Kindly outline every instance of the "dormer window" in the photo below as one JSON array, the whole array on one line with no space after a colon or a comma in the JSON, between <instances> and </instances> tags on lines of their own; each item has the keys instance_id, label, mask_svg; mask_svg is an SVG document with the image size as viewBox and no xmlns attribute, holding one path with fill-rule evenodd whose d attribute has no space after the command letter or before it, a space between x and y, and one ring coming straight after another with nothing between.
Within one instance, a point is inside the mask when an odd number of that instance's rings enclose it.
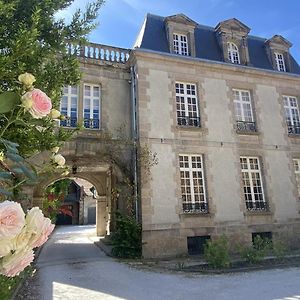
<instances>
[{"instance_id":1,"label":"dormer window","mask_svg":"<svg viewBox=\"0 0 300 300\"><path fill-rule=\"evenodd\" d=\"M273 69L282 72L291 72L291 61L289 52L289 48L293 45L287 40L279 35L274 35L272 38L265 41L266 48L267 54L271 64L272 64Z\"/></svg>"},{"instance_id":2,"label":"dormer window","mask_svg":"<svg viewBox=\"0 0 300 300\"><path fill-rule=\"evenodd\" d=\"M284 55L280 53L276 53L275 51L274 55L275 53L275 58L277 70L282 72L286 72L284 57Z\"/></svg>"},{"instance_id":3,"label":"dormer window","mask_svg":"<svg viewBox=\"0 0 300 300\"><path fill-rule=\"evenodd\" d=\"M188 47L188 40L187 35L180 34L176 33L173 33L173 49L174 53L187 56L188 54L189 56Z\"/></svg>"},{"instance_id":4,"label":"dormer window","mask_svg":"<svg viewBox=\"0 0 300 300\"><path fill-rule=\"evenodd\" d=\"M227 43L228 47L228 57L229 61L235 64L240 64L240 60L238 47L233 43L229 42L231 43Z\"/></svg>"},{"instance_id":5,"label":"dormer window","mask_svg":"<svg viewBox=\"0 0 300 300\"><path fill-rule=\"evenodd\" d=\"M197 23L190 19L186 16L182 14L179 14L167 17L166 17L164 21L166 34L168 41L170 53L176 54L184 56L189 56L196 57L195 44L195 34L194 36L195 29L198 25Z\"/></svg>"}]
</instances>

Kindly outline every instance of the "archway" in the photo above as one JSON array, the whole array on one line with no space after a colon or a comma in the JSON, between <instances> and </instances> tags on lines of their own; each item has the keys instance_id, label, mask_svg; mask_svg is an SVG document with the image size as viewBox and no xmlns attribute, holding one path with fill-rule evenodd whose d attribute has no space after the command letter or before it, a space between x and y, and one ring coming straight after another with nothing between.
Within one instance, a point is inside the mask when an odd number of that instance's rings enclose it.
<instances>
[{"instance_id":1,"label":"archway","mask_svg":"<svg viewBox=\"0 0 300 300\"><path fill-rule=\"evenodd\" d=\"M46 188L45 199L43 204L44 206L44 210L55 219L57 225L79 225L96 224L96 208L97 200L99 197L97 190L93 184L84 179L75 176L57 180Z\"/></svg>"},{"instance_id":2,"label":"archway","mask_svg":"<svg viewBox=\"0 0 300 300\"><path fill-rule=\"evenodd\" d=\"M43 178L35 188L32 197L34 206L43 207L43 203L45 198L45 192L48 186L61 180L69 179L78 186L84 182L86 185L85 190L94 187L96 198L94 199L95 211L89 213L91 214L95 213L96 225L96 230L97 236L110 235L110 227L112 211L114 210L111 200L111 172L109 168L104 168L103 166L98 168L96 167L88 170L82 169L74 174L67 176L63 176L60 174L54 174L50 177ZM84 202L75 198L75 202L70 199L66 199L69 200L65 204L70 206L69 209L72 209L77 218L72 219L72 224L84 224L85 220L84 219ZM77 209L76 207L76 203L78 203ZM79 196L82 198L83 194Z\"/></svg>"}]
</instances>

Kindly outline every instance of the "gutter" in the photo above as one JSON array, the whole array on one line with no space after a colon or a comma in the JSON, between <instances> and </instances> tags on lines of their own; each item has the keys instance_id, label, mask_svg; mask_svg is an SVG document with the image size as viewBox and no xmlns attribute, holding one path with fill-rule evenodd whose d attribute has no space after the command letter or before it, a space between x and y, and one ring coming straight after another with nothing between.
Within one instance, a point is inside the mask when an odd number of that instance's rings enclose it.
<instances>
[{"instance_id":1,"label":"gutter","mask_svg":"<svg viewBox=\"0 0 300 300\"><path fill-rule=\"evenodd\" d=\"M133 154L134 176L134 198L135 214L135 218L138 223L139 219L139 213L138 192L138 152L137 148L138 138L138 121L137 123L138 117L137 101L136 88L136 83L137 85L135 67L131 65L130 69L131 79L131 88L132 120L132 129L134 148Z\"/></svg>"}]
</instances>

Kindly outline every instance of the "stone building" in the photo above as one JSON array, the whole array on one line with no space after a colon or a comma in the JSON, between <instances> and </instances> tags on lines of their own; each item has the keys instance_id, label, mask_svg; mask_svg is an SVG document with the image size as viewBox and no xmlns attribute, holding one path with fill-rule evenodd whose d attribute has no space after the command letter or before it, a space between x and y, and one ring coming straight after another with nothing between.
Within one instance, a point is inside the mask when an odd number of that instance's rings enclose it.
<instances>
[{"instance_id":1,"label":"stone building","mask_svg":"<svg viewBox=\"0 0 300 300\"><path fill-rule=\"evenodd\" d=\"M292 247L300 247L300 122L299 111L300 85L300 67L289 52L291 43L279 35L266 39L249 35L250 28L235 18L221 22L214 28L200 25L183 14L165 17L148 14L132 51L94 44L85 47L78 52L83 78L79 86L65 88L61 106L62 113L69 117L62 126L75 126L78 119L84 121L86 129L73 140L67 143L63 152L70 164L76 167L76 176L90 181L100 195L97 201L97 222L98 234L103 234L115 207L111 200L111 188L118 179L118 173L101 160L101 146L98 137L104 129L112 130L124 123L127 134L140 144L145 145L158 157L159 162L148 173L139 167L133 154L128 155L128 160L133 166L136 189L138 193L137 215L142 223L143 257L159 257L201 253L205 241L225 234L229 239L233 251L237 244L250 244L254 236L259 235L285 241ZM40 196L38 188L34 195L37 202ZM51 178L41 184L46 185L55 179Z\"/></svg>"},{"instance_id":2,"label":"stone building","mask_svg":"<svg viewBox=\"0 0 300 300\"><path fill-rule=\"evenodd\" d=\"M147 257L170 256L201 252L205 240L225 234L229 239L233 251L237 244L249 244L257 234L277 240L282 239L294 247L300 247L299 183L300 139L299 99L300 95L300 69L289 51L291 43L278 34L267 40L249 35L250 29L236 18L221 22L214 28L200 25L182 14L166 17L148 14L137 39L131 61L135 68L137 80L137 111L140 142L149 145L150 149L158 154L159 164L152 168L150 176L141 174L141 210L143 230L143 255Z\"/></svg>"}]
</instances>

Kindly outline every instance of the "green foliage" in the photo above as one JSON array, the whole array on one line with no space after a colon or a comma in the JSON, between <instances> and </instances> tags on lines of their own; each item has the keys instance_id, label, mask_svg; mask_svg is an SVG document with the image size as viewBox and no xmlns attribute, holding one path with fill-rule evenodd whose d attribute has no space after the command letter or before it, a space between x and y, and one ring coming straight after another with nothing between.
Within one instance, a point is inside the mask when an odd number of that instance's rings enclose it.
<instances>
[{"instance_id":1,"label":"green foliage","mask_svg":"<svg viewBox=\"0 0 300 300\"><path fill-rule=\"evenodd\" d=\"M58 181L47 187L43 202L43 211L46 217L50 218L53 223L55 224L58 213L65 213L61 211L61 207L65 197L68 193L68 189L72 181L71 179L63 179Z\"/></svg>"},{"instance_id":2,"label":"green foliage","mask_svg":"<svg viewBox=\"0 0 300 300\"><path fill-rule=\"evenodd\" d=\"M0 167L3 171L0 172L0 178L1 182L0 187L0 194L4 195L12 198L17 190L17 187L26 181L29 184L33 184L37 182L37 178L36 173L26 161L19 154L18 145L9 141L0 138L0 149L2 148L5 152L5 154L8 159L6 164L3 159L4 152L2 152L2 157L0 157Z\"/></svg>"},{"instance_id":3,"label":"green foliage","mask_svg":"<svg viewBox=\"0 0 300 300\"><path fill-rule=\"evenodd\" d=\"M63 86L76 84L80 78L79 64L75 54L67 53L66 44L82 45L86 43L87 34L95 27L95 23L100 7L104 0L95 0L87 6L85 11L77 10L69 23L62 19L55 18L56 13L70 6L74 0L49 0L45 1L35 0L28 1L20 0L0 0L0 75L0 129L5 128L4 138L20 145L19 150L21 156L28 157L35 153L50 149L65 141L70 135L60 132L53 131L53 126L47 117L36 121L38 124L31 123L29 113L17 122L10 122L16 118L19 109L14 109L17 99L13 95L24 93L17 79L20 74L27 72L33 74L36 78L35 87L41 89L51 98L54 108L58 108ZM44 128L42 132L37 129L37 125Z\"/></svg>"},{"instance_id":4,"label":"green foliage","mask_svg":"<svg viewBox=\"0 0 300 300\"><path fill-rule=\"evenodd\" d=\"M117 257L124 258L136 258L141 256L141 225L137 223L135 219L129 216L125 216L119 213L116 213L116 230L112 238L113 244L112 254Z\"/></svg>"},{"instance_id":5,"label":"green foliage","mask_svg":"<svg viewBox=\"0 0 300 300\"><path fill-rule=\"evenodd\" d=\"M242 258L246 260L249 264L254 264L258 263L264 259L270 249L271 249L272 245L270 240L265 238L261 238L260 236L256 236L253 242L253 245L249 247L244 247L240 249L240 253Z\"/></svg>"},{"instance_id":6,"label":"green foliage","mask_svg":"<svg viewBox=\"0 0 300 300\"><path fill-rule=\"evenodd\" d=\"M278 240L274 242L273 243L273 253L277 259L282 260L284 259L288 252L288 246L282 241Z\"/></svg>"},{"instance_id":7,"label":"green foliage","mask_svg":"<svg viewBox=\"0 0 300 300\"><path fill-rule=\"evenodd\" d=\"M6 113L12 110L15 106L15 105L19 103L20 99L18 95L16 93L12 92L2 92L4 93L0 94L0 113Z\"/></svg>"},{"instance_id":8,"label":"green foliage","mask_svg":"<svg viewBox=\"0 0 300 300\"><path fill-rule=\"evenodd\" d=\"M7 277L3 275L0 275L0 299L3 300L10 300L14 292L22 280L23 280L29 276L33 273L33 269L32 267L28 267L22 272L21 272L19 276L13 277Z\"/></svg>"},{"instance_id":9,"label":"green foliage","mask_svg":"<svg viewBox=\"0 0 300 300\"><path fill-rule=\"evenodd\" d=\"M221 236L220 238L213 240L208 240L206 244L204 250L204 256L209 265L213 268L225 268L229 267L230 263L229 249L228 242L227 238L225 236Z\"/></svg>"}]
</instances>

